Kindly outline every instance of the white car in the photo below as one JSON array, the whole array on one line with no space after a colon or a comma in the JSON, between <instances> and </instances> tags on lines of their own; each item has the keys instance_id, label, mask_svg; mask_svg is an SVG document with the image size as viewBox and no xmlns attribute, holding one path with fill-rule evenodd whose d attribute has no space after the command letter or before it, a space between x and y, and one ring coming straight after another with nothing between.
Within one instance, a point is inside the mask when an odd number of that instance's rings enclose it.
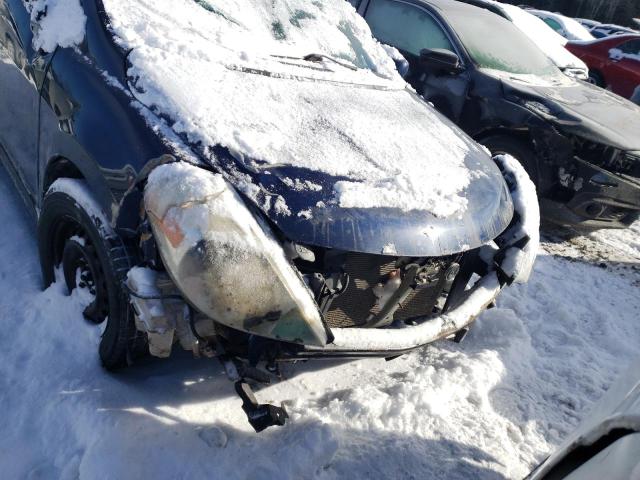
<instances>
[{"instance_id":1,"label":"white car","mask_svg":"<svg viewBox=\"0 0 640 480\"><path fill-rule=\"evenodd\" d=\"M555 31L559 34L571 41L586 41L593 40L595 37L590 33L588 29L572 18L566 17L560 14L541 10L528 9L527 11L532 14L541 19Z\"/></svg>"},{"instance_id":2,"label":"white car","mask_svg":"<svg viewBox=\"0 0 640 480\"><path fill-rule=\"evenodd\" d=\"M527 480L565 479L569 480L586 479L593 480L636 479L640 478L640 359L637 359L609 390L580 425L563 443L560 447L528 476Z\"/></svg>"},{"instance_id":3,"label":"white car","mask_svg":"<svg viewBox=\"0 0 640 480\"><path fill-rule=\"evenodd\" d=\"M589 76L588 66L580 59L565 48L568 40L546 25L544 21L525 10L517 6L492 0L459 0L489 10L509 20L542 50L553 62L561 70L568 76L583 80L587 80Z\"/></svg>"}]
</instances>

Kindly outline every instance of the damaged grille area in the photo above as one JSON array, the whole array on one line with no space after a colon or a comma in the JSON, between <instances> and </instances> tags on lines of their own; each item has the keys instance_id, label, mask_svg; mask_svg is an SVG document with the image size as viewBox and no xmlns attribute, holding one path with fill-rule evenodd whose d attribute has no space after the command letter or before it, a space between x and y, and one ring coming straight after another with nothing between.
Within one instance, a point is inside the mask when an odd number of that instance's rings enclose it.
<instances>
[{"instance_id":1,"label":"damaged grille area","mask_svg":"<svg viewBox=\"0 0 640 480\"><path fill-rule=\"evenodd\" d=\"M640 152L629 152L621 151L613 147L607 146L585 141L582 141L578 147L577 154L578 158L605 169L610 172L624 175L640 179Z\"/></svg>"},{"instance_id":2,"label":"damaged grille area","mask_svg":"<svg viewBox=\"0 0 640 480\"><path fill-rule=\"evenodd\" d=\"M434 309L446 286L451 282L457 271L451 268L455 263L452 257L429 259L412 259L357 253L347 253L342 268L346 281L341 291L327 302L324 309L324 319L330 327L381 326L396 321L405 321L434 313Z\"/></svg>"}]
</instances>

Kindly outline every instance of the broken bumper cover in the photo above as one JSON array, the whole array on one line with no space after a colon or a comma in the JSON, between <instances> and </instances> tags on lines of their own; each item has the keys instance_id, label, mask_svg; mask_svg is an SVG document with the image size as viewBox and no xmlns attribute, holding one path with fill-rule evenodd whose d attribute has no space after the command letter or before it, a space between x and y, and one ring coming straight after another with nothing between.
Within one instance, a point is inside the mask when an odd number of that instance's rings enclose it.
<instances>
[{"instance_id":1,"label":"broken bumper cover","mask_svg":"<svg viewBox=\"0 0 640 480\"><path fill-rule=\"evenodd\" d=\"M514 213L512 222L496 240L471 252L473 266L454 286L440 315L414 319L416 325L384 328L336 328L331 330L324 324L313 294L286 255L271 229L247 208L240 197L219 175L182 163L159 166L153 171L145 188L144 205L167 273L189 304L217 324L279 342L288 356L337 356L371 354L386 356L412 349L451 335L469 325L496 297L504 285L528 280L538 248L539 211L535 188L519 163L509 157L495 158L513 199ZM472 288L466 288L472 272L483 276Z\"/></svg>"},{"instance_id":2,"label":"broken bumper cover","mask_svg":"<svg viewBox=\"0 0 640 480\"><path fill-rule=\"evenodd\" d=\"M625 228L635 221L640 215L640 179L611 172L580 159L575 158L577 169L575 177L582 180L582 184L568 203L562 203L547 199L543 200L542 205L546 218L555 223L567 225L577 225L584 228Z\"/></svg>"},{"instance_id":3,"label":"broken bumper cover","mask_svg":"<svg viewBox=\"0 0 640 480\"><path fill-rule=\"evenodd\" d=\"M332 357L395 356L451 336L467 327L490 305L494 302L504 286L514 283L526 283L531 275L539 246L540 211L535 187L521 165L509 155L501 155L494 159L500 168L511 193L514 205L514 218L510 226L496 239L496 243L482 247L478 256L486 268L484 275L469 289L461 292L460 298L455 299L456 306L439 315L414 320L414 326L403 325L397 328L332 328L333 341L322 347L308 346L291 354L295 357Z\"/></svg>"},{"instance_id":4,"label":"broken bumper cover","mask_svg":"<svg viewBox=\"0 0 640 480\"><path fill-rule=\"evenodd\" d=\"M369 329L355 328L335 328L331 330L334 338L332 342L321 348L309 346L294 356L307 357L348 357L371 356L391 356L398 355L450 336L467 327L494 301L502 289L504 284L500 282L498 272L492 271L476 283L472 289L465 292L467 296L463 303L458 307L436 317L424 319L415 326L406 326L402 328Z\"/></svg>"}]
</instances>

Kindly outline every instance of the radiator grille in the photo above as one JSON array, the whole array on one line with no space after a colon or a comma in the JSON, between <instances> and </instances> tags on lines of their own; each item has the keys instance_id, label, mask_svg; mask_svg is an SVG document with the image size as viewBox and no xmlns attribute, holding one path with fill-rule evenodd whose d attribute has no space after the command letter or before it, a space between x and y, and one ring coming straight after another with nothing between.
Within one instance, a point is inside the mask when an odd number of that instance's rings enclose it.
<instances>
[{"instance_id":1,"label":"radiator grille","mask_svg":"<svg viewBox=\"0 0 640 480\"><path fill-rule=\"evenodd\" d=\"M370 315L378 314L380 308L377 304L377 299L373 292L375 286L386 281L390 273L398 268L397 258L393 257L356 253L350 253L345 261L344 270L349 276L349 283L345 291L333 300L324 317L329 327L353 327L363 325ZM394 320L404 320L430 314L443 288L443 282L438 280L428 287L414 290L409 295L396 311L393 316ZM441 268L440 276L444 275L445 268Z\"/></svg>"}]
</instances>

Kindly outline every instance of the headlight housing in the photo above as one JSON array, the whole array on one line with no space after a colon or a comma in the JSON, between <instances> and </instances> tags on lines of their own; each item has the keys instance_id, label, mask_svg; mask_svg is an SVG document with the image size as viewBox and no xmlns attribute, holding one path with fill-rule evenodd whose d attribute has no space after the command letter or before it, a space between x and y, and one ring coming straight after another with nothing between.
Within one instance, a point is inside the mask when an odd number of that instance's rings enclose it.
<instances>
[{"instance_id":1,"label":"headlight housing","mask_svg":"<svg viewBox=\"0 0 640 480\"><path fill-rule=\"evenodd\" d=\"M284 341L321 346L327 343L327 333L312 295L300 276L286 257L282 248L266 223L252 214L236 191L219 175L182 162L158 166L150 175L144 193L144 204L165 268L186 299L197 309L217 322L239 330Z\"/></svg>"}]
</instances>

